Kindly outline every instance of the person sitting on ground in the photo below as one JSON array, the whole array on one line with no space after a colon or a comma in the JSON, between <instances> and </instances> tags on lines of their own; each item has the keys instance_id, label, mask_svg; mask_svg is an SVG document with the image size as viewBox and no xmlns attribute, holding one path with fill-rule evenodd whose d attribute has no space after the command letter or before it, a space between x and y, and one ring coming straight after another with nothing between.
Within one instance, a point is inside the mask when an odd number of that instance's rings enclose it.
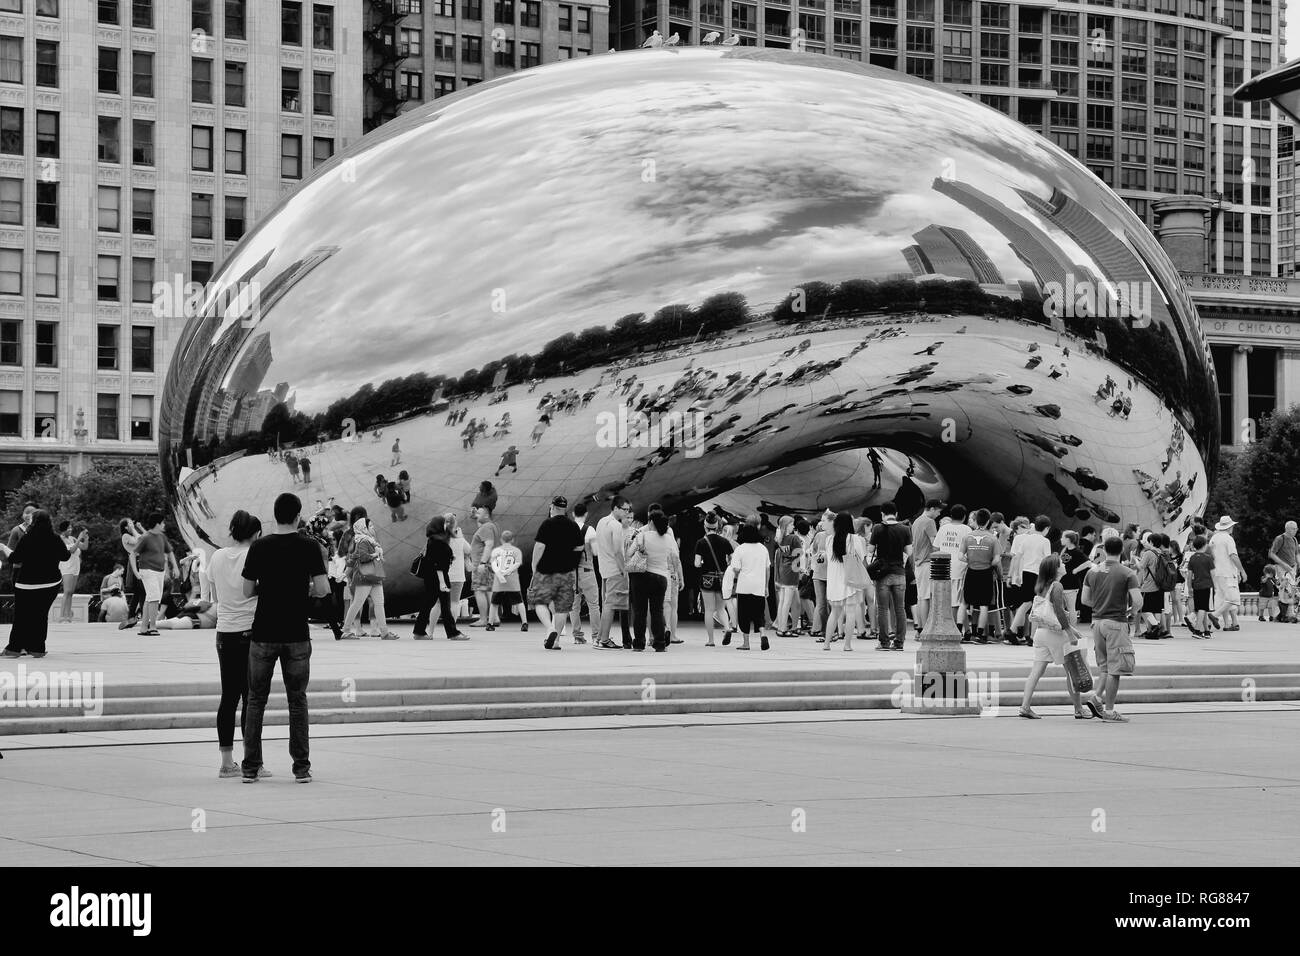
<instances>
[{"instance_id":1,"label":"person sitting on ground","mask_svg":"<svg viewBox=\"0 0 1300 956\"><path fill-rule=\"evenodd\" d=\"M187 604L177 616L158 621L156 625L158 629L212 629L216 627L217 619L216 606L210 601L200 601L193 603Z\"/></svg>"},{"instance_id":2,"label":"person sitting on ground","mask_svg":"<svg viewBox=\"0 0 1300 956\"><path fill-rule=\"evenodd\" d=\"M99 621L110 623L119 623L128 619L129 611L127 602L120 587L116 587L101 597Z\"/></svg>"}]
</instances>

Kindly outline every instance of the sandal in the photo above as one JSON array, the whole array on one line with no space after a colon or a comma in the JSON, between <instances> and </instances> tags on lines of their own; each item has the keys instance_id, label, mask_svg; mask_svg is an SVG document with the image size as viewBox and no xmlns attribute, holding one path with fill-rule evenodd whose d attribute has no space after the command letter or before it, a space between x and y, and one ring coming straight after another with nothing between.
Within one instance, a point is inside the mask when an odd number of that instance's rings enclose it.
<instances>
[{"instance_id":1,"label":"sandal","mask_svg":"<svg viewBox=\"0 0 1300 956\"><path fill-rule=\"evenodd\" d=\"M1040 715L1036 714L1031 710L1027 710L1021 707L1018 711L1018 716L1027 719L1041 719Z\"/></svg>"}]
</instances>

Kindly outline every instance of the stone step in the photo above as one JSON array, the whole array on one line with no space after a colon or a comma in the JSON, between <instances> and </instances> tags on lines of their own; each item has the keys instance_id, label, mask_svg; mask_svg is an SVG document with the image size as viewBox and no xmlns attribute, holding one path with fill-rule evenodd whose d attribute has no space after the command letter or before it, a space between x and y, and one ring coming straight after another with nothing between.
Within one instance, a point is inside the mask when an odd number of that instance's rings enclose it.
<instances>
[{"instance_id":1,"label":"stone step","mask_svg":"<svg viewBox=\"0 0 1300 956\"><path fill-rule=\"evenodd\" d=\"M363 682L356 688L354 701L347 702L348 709L392 707L553 703L600 701L641 701L649 685L626 680L622 683L486 688L454 688L372 689ZM888 695L901 685L895 679L767 681L678 684L675 676L652 684L656 700L777 697L827 697ZM146 697L119 697L110 689L105 694L101 717L196 712L216 712L220 698L213 692ZM1248 678L1224 675L1200 675L1193 680L1197 687L1233 691L1240 696L1245 689L1244 680L1250 679L1256 691L1300 685L1300 673L1292 674L1266 674ZM0 707L0 717L14 720L84 716L83 707L28 707ZM1188 683L1190 678L1161 674L1125 678L1124 692L1178 688ZM313 711L344 705L339 690L310 690L308 700ZM999 693L1021 694L1025 677L998 677ZM1042 678L1039 693L1065 692L1064 676ZM272 690L272 706L284 700L278 684Z\"/></svg>"},{"instance_id":2,"label":"stone step","mask_svg":"<svg viewBox=\"0 0 1300 956\"><path fill-rule=\"evenodd\" d=\"M913 671L916 657L910 652L898 654L877 654L889 664L849 668L726 670L672 670L670 666L645 671L629 669L594 672L531 673L498 675L449 675L433 673L406 677L355 678L357 686L373 691L483 689L620 685L638 683L649 676L658 683L693 684L802 683L824 681L890 681L898 671ZM1145 674L1139 661L1139 677L1160 675L1170 677L1253 677L1300 674L1300 663L1240 664L1236 663L1162 664ZM171 696L216 695L220 692L219 679L209 681L165 684L153 683L108 684L104 689L105 696L116 698ZM1031 669L1028 663L1000 667L967 658L968 672L998 672L1002 680L1023 679ZM339 679L318 674L313 684L339 683ZM27 664L29 671L35 670L34 662Z\"/></svg>"},{"instance_id":3,"label":"stone step","mask_svg":"<svg viewBox=\"0 0 1300 956\"><path fill-rule=\"evenodd\" d=\"M647 715L656 714L888 709L896 707L891 693L830 696L692 697L653 700L581 700L328 708L313 708L310 719L315 724L500 719L528 719L548 717ZM31 709L26 717L0 716L0 735L171 729L213 729L216 711L106 715L96 718L81 716L57 716ZM1126 704L1206 702L1241 703L1241 688L1202 687L1190 684L1171 688L1137 689L1125 685L1121 691L1120 710ZM1253 698L1257 702L1300 701L1300 681L1286 686L1257 688ZM1036 707L1069 704L1067 693L1041 685L1035 699ZM1004 689L998 696L998 704L1005 714L1014 714L1021 694ZM266 711L265 724L279 726L288 724L288 711L273 699L274 709Z\"/></svg>"}]
</instances>

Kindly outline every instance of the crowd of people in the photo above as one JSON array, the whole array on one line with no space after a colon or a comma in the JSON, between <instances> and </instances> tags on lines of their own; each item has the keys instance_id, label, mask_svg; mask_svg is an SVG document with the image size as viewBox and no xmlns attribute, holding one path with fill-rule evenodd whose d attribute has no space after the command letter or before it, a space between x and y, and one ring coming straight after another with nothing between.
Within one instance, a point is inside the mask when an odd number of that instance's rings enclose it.
<instances>
[{"instance_id":1,"label":"crowd of people","mask_svg":"<svg viewBox=\"0 0 1300 956\"><path fill-rule=\"evenodd\" d=\"M1006 518L1002 513L929 499L918 516L902 521L891 502L869 514L739 515L693 508L670 516L658 503L640 507L618 495L600 520L592 521L586 502L555 495L526 555L494 518L499 493L484 480L465 528L454 511L434 516L425 526L426 546L408 570L424 585L413 637L425 641L439 622L448 640L470 640L460 625L492 632L512 618L526 632L532 615L541 625L545 650L589 644L581 626L585 603L595 649L665 652L678 643L681 617L702 616L706 647L770 650L773 639L811 637L827 651L870 640L882 651L900 651L939 614L949 614L962 643L1026 645L1035 651L1019 714L1034 720L1033 692L1049 664L1060 664L1089 628L1100 681L1096 694L1085 699L1070 688L1077 716L1126 721L1114 708L1120 678L1134 671L1133 638L1168 640L1179 625L1197 640L1240 630L1241 585L1246 578L1227 515L1211 527L1195 522L1185 548L1165 534L1132 526L1056 530L1047 516ZM365 615L379 640L399 638L387 625L384 582L404 570L387 567L379 532L362 505L346 511L331 500L305 516L299 497L285 492L274 501L275 531L264 533L258 517L238 510L229 524L231 547L177 556L160 513L119 522L123 557L101 584L100 615L149 637L165 629L214 628L223 687L217 723L223 776L263 777L259 734L272 672L279 660L289 698L294 774L310 780L305 707L310 655L309 620L325 623L340 641L366 637ZM15 620L3 657L44 657L50 608L75 585L88 534L31 503L0 552L14 570ZM1294 621L1300 553L1293 521L1272 542L1260 585L1259 620ZM397 514L410 489L403 471L396 483L377 480L376 491ZM943 554L950 583L948 608L933 608L935 556ZM242 699L245 751L242 766L233 761L234 714Z\"/></svg>"}]
</instances>

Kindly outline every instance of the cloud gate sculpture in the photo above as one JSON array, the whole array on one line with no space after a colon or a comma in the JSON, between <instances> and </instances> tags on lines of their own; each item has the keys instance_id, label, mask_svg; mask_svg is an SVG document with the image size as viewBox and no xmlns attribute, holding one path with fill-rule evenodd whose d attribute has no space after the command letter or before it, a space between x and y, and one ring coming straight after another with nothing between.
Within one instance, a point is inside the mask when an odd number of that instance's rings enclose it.
<instances>
[{"instance_id":1,"label":"cloud gate sculpture","mask_svg":"<svg viewBox=\"0 0 1300 956\"><path fill-rule=\"evenodd\" d=\"M929 493L1018 514L1046 513L1065 526L1126 521L1177 532L1203 508L1219 442L1216 380L1194 306L1162 249L1120 199L1053 143L973 100L892 71L819 55L767 49L656 49L592 57L523 72L435 101L386 125L320 169L237 246L196 306L175 351L160 415L161 460L183 534L207 548L226 544L229 515L242 507L269 519L275 494L292 489L305 501L367 506L389 555L389 608L411 610L419 583L405 572L434 513L467 513L482 480L497 485L496 522L528 542L556 493L604 514L613 493L674 510L702 502L773 511L868 507L896 497L910 511ZM375 481L410 476L404 520L379 498ZM309 482L294 476L274 452L297 446L311 461Z\"/></svg>"}]
</instances>

